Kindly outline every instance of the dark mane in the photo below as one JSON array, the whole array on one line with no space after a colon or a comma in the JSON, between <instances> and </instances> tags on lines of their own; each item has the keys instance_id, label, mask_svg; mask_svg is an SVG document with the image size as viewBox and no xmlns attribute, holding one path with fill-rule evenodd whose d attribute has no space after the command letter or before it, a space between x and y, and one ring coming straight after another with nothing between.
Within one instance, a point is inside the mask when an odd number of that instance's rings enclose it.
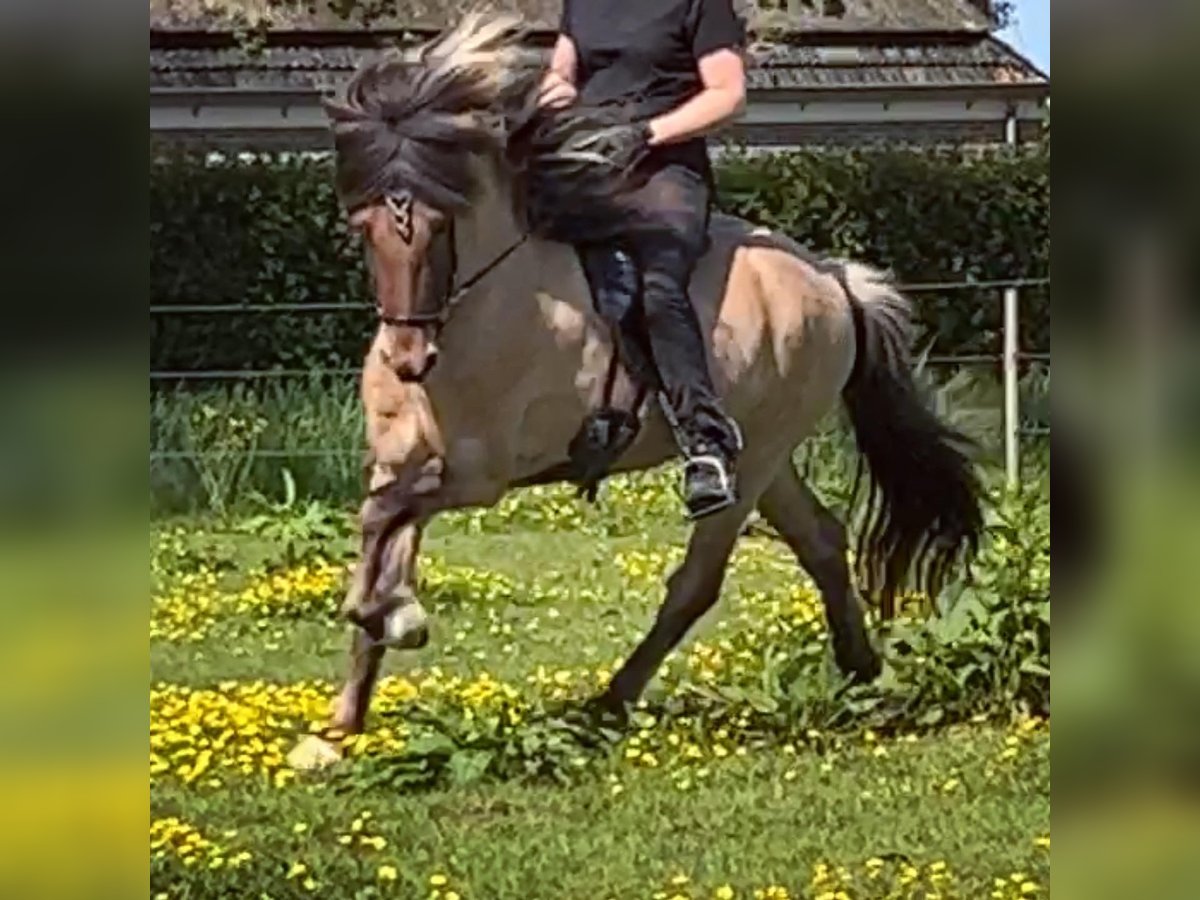
<instances>
[{"instance_id":1,"label":"dark mane","mask_svg":"<svg viewBox=\"0 0 1200 900\"><path fill-rule=\"evenodd\" d=\"M526 27L515 16L473 14L417 52L416 60L394 50L363 66L350 80L341 99L325 103L333 123L337 191L348 209L378 201L384 194L406 187L428 205L451 213L466 207L474 190L471 160L478 155L503 151L505 143L504 118L510 110L523 108L536 88L538 69L527 62L521 42Z\"/></svg>"},{"instance_id":2,"label":"dark mane","mask_svg":"<svg viewBox=\"0 0 1200 900\"><path fill-rule=\"evenodd\" d=\"M394 50L363 66L348 83L341 99L325 103L333 123L337 191L343 204L351 209L379 201L384 195L406 188L427 204L446 213L460 212L471 203L480 170L472 163L483 156L501 158L512 177L513 198L520 218L536 233L568 242L580 236L596 237L599 226L619 230L622 217L612 203L628 185L630 173L613 166L602 148L611 129L628 123L627 110L575 106L562 110L537 109L536 98L542 70L521 43L526 29L520 19L510 15L473 14L414 54Z\"/></svg>"}]
</instances>

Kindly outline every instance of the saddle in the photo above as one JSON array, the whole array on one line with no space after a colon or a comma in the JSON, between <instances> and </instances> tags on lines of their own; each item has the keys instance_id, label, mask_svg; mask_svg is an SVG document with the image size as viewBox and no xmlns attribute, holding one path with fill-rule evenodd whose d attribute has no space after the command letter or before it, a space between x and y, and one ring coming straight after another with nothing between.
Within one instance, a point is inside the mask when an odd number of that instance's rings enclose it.
<instances>
[{"instance_id":1,"label":"saddle","mask_svg":"<svg viewBox=\"0 0 1200 900\"><path fill-rule=\"evenodd\" d=\"M599 406L587 415L568 447L570 473L567 479L577 485L581 495L594 503L600 484L640 432L647 397L652 391L662 398L660 377L655 365L642 315L641 296L641 274L633 254L610 245L575 245L596 311L607 324L612 334L614 351L610 358ZM674 416L664 403L669 422L674 426Z\"/></svg>"}]
</instances>

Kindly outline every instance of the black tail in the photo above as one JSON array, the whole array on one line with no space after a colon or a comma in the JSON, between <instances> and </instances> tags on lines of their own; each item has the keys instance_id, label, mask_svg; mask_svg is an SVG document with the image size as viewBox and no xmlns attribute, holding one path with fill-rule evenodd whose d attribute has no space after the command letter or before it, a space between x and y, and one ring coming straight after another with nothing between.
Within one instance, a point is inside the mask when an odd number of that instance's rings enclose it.
<instances>
[{"instance_id":1,"label":"black tail","mask_svg":"<svg viewBox=\"0 0 1200 900\"><path fill-rule=\"evenodd\" d=\"M908 301L877 272L854 262L842 265L842 284L850 299L855 326L857 351L854 368L843 393L859 450L867 463L870 486L855 561L865 594L877 597L884 618L894 616L896 596L911 579L912 586L935 599L950 569L975 555L983 525L980 501L982 488L969 456L971 440L942 421L922 401L913 377L911 312Z\"/></svg>"}]
</instances>

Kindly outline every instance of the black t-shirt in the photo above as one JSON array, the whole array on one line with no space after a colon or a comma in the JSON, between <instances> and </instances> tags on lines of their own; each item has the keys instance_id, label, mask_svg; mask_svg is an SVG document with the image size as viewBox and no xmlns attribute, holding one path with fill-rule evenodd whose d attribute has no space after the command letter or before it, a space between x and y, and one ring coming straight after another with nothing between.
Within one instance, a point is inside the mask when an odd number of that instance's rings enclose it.
<instances>
[{"instance_id":1,"label":"black t-shirt","mask_svg":"<svg viewBox=\"0 0 1200 900\"><path fill-rule=\"evenodd\" d=\"M574 41L578 56L576 85L581 103L589 105L627 104L635 118L648 119L675 108L699 92L702 86L697 64L699 58L718 49L741 47L745 34L729 0L565 0L560 30ZM663 148L657 155L708 167L703 139Z\"/></svg>"}]
</instances>

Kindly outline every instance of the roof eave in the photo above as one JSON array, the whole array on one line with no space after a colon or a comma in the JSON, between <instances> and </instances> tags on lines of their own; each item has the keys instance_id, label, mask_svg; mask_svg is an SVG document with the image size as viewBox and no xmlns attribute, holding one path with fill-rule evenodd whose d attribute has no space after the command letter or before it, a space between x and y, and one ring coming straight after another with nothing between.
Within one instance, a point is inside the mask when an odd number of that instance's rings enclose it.
<instances>
[{"instance_id":1,"label":"roof eave","mask_svg":"<svg viewBox=\"0 0 1200 900\"><path fill-rule=\"evenodd\" d=\"M926 100L933 99L970 101L984 99L1027 100L1039 101L1050 97L1049 82L1033 82L1011 82L939 83L895 85L847 84L832 87L821 85L772 88L753 88L748 92L751 98L776 102L820 102L830 100L844 101L848 99L865 102L877 101L884 102L903 100Z\"/></svg>"},{"instance_id":2,"label":"roof eave","mask_svg":"<svg viewBox=\"0 0 1200 900\"><path fill-rule=\"evenodd\" d=\"M921 44L970 43L995 36L988 28L966 27L952 30L910 29L811 29L776 34L764 42L800 46L811 45L834 46L841 44L861 45L906 43ZM333 46L370 47L393 41L425 41L438 35L441 30L427 27L397 28L348 27L341 28L300 29L296 28L268 28L255 33L267 46ZM149 29L149 42L152 49L195 49L242 46L245 42L245 34L228 28L167 27L157 26ZM552 26L534 26L527 32L531 44L550 46L558 33Z\"/></svg>"}]
</instances>

